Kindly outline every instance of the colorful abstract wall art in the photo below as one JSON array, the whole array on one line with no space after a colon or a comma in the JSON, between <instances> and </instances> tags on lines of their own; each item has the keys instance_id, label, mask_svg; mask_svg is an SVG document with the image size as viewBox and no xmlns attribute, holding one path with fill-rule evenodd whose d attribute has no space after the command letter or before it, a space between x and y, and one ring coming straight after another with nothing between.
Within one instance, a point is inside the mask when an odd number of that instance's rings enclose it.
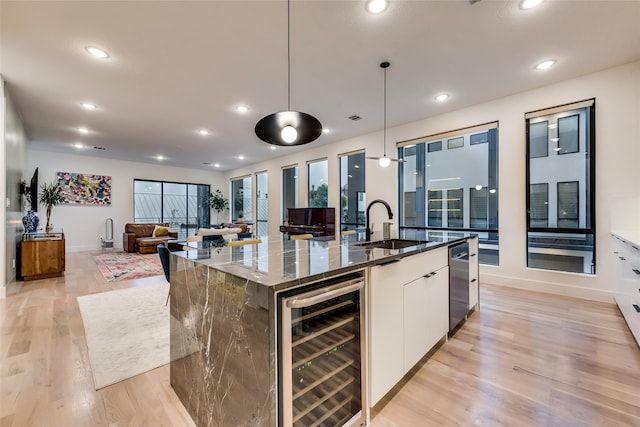
<instances>
[{"instance_id":1,"label":"colorful abstract wall art","mask_svg":"<svg viewBox=\"0 0 640 427\"><path fill-rule=\"evenodd\" d=\"M107 176L65 172L57 172L57 182L62 188L65 199L64 204L80 204L111 205L111 176Z\"/></svg>"}]
</instances>

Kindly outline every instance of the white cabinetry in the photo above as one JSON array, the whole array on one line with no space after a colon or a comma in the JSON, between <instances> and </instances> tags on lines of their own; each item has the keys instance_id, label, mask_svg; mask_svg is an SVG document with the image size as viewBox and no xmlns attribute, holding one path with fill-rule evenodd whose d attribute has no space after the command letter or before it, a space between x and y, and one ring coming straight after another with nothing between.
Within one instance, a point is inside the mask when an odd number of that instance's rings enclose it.
<instances>
[{"instance_id":1,"label":"white cabinetry","mask_svg":"<svg viewBox=\"0 0 640 427\"><path fill-rule=\"evenodd\" d=\"M615 299L617 304L638 344L640 345L640 246L613 234L614 244L614 256L616 256L616 281L614 289Z\"/></svg>"},{"instance_id":2,"label":"white cabinetry","mask_svg":"<svg viewBox=\"0 0 640 427\"><path fill-rule=\"evenodd\" d=\"M470 291L469 300L469 310L478 309L479 295L479 250L478 237L468 239L469 247L469 293Z\"/></svg>"},{"instance_id":3,"label":"white cabinetry","mask_svg":"<svg viewBox=\"0 0 640 427\"><path fill-rule=\"evenodd\" d=\"M446 334L448 327L448 255L447 246L405 257L396 262L384 265L375 266L370 269L369 286L369 393L371 407L378 402L391 388L401 380L405 372L413 366L405 367L406 332L412 337L421 334L429 336L433 325L413 319L417 316L415 312L417 306L424 312L431 312L431 316L425 321L434 323L433 333L441 332L439 339ZM409 286L408 293L416 293L415 299L405 309L405 285ZM438 280L429 281L422 276L437 271ZM440 326L443 321L446 326L442 332ZM421 338L425 343L434 338ZM418 352L413 350L413 345L410 345L412 352ZM430 301L431 295L436 300ZM418 359L428 351L430 346ZM428 298L420 301L417 298ZM445 297L444 303L442 299L443 293ZM432 320L438 316L437 322Z\"/></svg>"},{"instance_id":4,"label":"white cabinetry","mask_svg":"<svg viewBox=\"0 0 640 427\"><path fill-rule=\"evenodd\" d=\"M405 374L448 332L448 294L449 266L443 267L403 286L404 304L404 370Z\"/></svg>"}]
</instances>

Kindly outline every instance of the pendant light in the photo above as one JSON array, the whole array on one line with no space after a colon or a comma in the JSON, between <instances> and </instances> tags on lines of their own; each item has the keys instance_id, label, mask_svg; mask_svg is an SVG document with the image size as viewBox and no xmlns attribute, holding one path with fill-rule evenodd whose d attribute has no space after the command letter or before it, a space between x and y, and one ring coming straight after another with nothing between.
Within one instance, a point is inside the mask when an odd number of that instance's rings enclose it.
<instances>
[{"instance_id":1,"label":"pendant light","mask_svg":"<svg viewBox=\"0 0 640 427\"><path fill-rule=\"evenodd\" d=\"M270 144L284 146L295 146L309 143L317 139L322 133L322 126L318 119L306 113L291 110L290 94L291 90L291 80L290 73L291 66L290 53L290 0L287 0L287 84L288 100L287 111L279 112L268 115L262 118L255 126L255 133L262 140Z\"/></svg>"},{"instance_id":2,"label":"pendant light","mask_svg":"<svg viewBox=\"0 0 640 427\"><path fill-rule=\"evenodd\" d=\"M386 72L390 65L390 63L385 61L380 64L380 66L384 71L384 81L383 88L384 86L383 105L383 157L365 157L368 159L378 160L380 166L384 168L388 167L392 162L402 162L403 160L394 159L387 156L386 153Z\"/></svg>"}]
</instances>

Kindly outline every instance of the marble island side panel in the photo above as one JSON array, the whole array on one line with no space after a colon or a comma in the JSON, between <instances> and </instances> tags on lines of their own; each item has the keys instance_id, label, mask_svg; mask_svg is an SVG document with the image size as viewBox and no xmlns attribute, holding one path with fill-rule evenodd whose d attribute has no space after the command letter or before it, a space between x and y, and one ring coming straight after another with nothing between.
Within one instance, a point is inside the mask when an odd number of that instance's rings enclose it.
<instances>
[{"instance_id":1,"label":"marble island side panel","mask_svg":"<svg viewBox=\"0 0 640 427\"><path fill-rule=\"evenodd\" d=\"M268 289L250 281L182 257L171 256L171 345L170 382L177 395L198 426L276 426L275 365L275 351L274 316L270 316Z\"/></svg>"}]
</instances>

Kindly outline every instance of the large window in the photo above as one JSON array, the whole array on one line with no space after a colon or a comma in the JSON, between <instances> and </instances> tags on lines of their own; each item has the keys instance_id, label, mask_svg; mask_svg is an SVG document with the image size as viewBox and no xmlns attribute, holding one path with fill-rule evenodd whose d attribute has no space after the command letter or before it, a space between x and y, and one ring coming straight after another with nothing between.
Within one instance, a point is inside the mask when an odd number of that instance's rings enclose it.
<instances>
[{"instance_id":1,"label":"large window","mask_svg":"<svg viewBox=\"0 0 640 427\"><path fill-rule=\"evenodd\" d=\"M236 221L239 219L243 219L246 221L252 221L253 216L252 212L251 187L251 176L232 179L231 182L231 217L232 221Z\"/></svg>"},{"instance_id":2,"label":"large window","mask_svg":"<svg viewBox=\"0 0 640 427\"><path fill-rule=\"evenodd\" d=\"M400 200L400 227L405 230L415 230L415 237L428 237L419 235L429 230L472 231L480 235L480 263L498 265L499 257L498 232L498 135L497 122L476 126L408 141L398 144L398 156L405 160L399 164Z\"/></svg>"},{"instance_id":3,"label":"large window","mask_svg":"<svg viewBox=\"0 0 640 427\"><path fill-rule=\"evenodd\" d=\"M328 207L328 162L325 158L324 160L313 161L308 163L308 207L317 208Z\"/></svg>"},{"instance_id":4,"label":"large window","mask_svg":"<svg viewBox=\"0 0 640 427\"><path fill-rule=\"evenodd\" d=\"M365 152L359 152L339 156L340 164L340 202L341 210L340 214L341 230L357 229L359 227L364 228L365 224L366 197L365 188Z\"/></svg>"},{"instance_id":5,"label":"large window","mask_svg":"<svg viewBox=\"0 0 640 427\"><path fill-rule=\"evenodd\" d=\"M210 217L210 210L208 205L209 185L158 181L140 180L134 179L134 223L169 223L171 230L178 232L178 239L186 239L187 235L193 234L201 227L209 227Z\"/></svg>"},{"instance_id":6,"label":"large window","mask_svg":"<svg viewBox=\"0 0 640 427\"><path fill-rule=\"evenodd\" d=\"M595 118L595 100L589 100L525 114L527 130L527 255L528 267L591 274L595 274L595 162L594 152ZM550 149L547 156L540 156L542 143Z\"/></svg>"},{"instance_id":7,"label":"large window","mask_svg":"<svg viewBox=\"0 0 640 427\"><path fill-rule=\"evenodd\" d=\"M282 169L282 217L283 223L288 222L288 208L295 208L299 207L298 202L298 166L287 166Z\"/></svg>"},{"instance_id":8,"label":"large window","mask_svg":"<svg viewBox=\"0 0 640 427\"><path fill-rule=\"evenodd\" d=\"M254 232L257 236L264 236L268 235L268 175L266 171L264 172L256 173L256 214Z\"/></svg>"}]
</instances>

